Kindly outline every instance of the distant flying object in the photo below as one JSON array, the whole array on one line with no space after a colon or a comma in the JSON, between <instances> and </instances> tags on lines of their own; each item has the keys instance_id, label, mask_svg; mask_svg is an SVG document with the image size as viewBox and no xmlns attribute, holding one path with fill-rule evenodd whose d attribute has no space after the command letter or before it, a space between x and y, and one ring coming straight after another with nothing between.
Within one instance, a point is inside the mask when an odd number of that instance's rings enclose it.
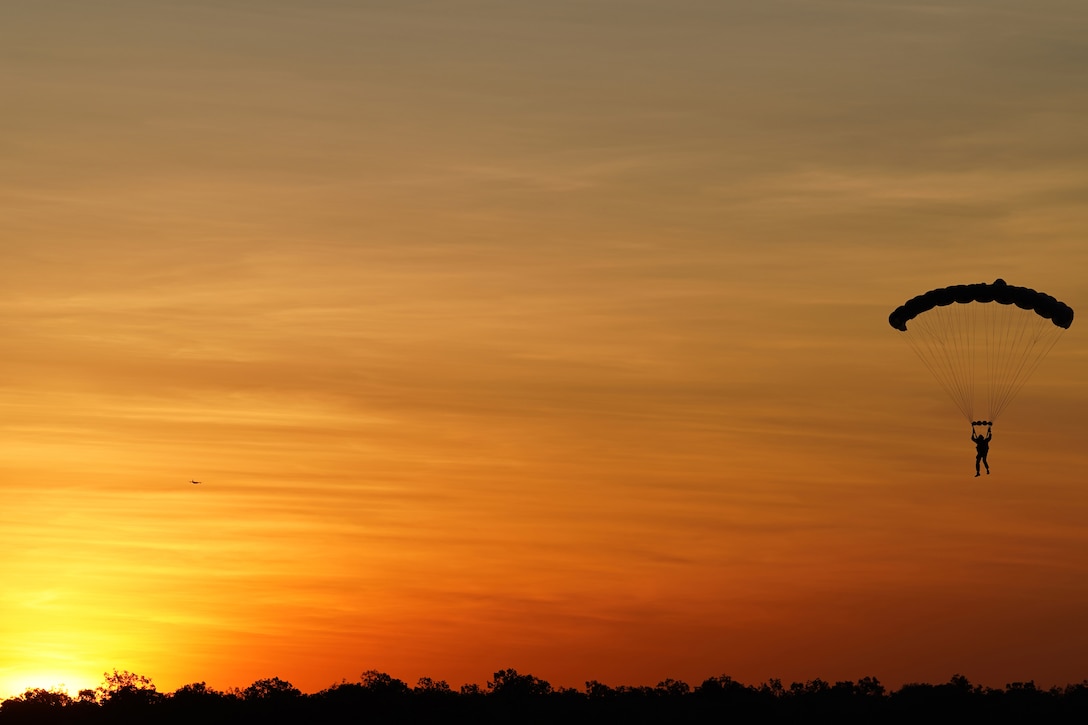
<instances>
[{"instance_id":1,"label":"distant flying object","mask_svg":"<svg viewBox=\"0 0 1088 725\"><path fill-rule=\"evenodd\" d=\"M194 480L190 480L190 483L196 485L200 484L202 482Z\"/></svg>"}]
</instances>

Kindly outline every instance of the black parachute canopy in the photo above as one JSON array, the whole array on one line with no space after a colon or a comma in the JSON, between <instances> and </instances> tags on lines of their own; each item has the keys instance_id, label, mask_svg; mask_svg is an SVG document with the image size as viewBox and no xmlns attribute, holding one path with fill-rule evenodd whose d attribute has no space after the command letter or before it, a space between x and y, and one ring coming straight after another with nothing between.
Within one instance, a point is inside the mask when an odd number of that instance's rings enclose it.
<instances>
[{"instance_id":1,"label":"black parachute canopy","mask_svg":"<svg viewBox=\"0 0 1088 725\"><path fill-rule=\"evenodd\" d=\"M1005 305L1015 304L1019 308L1032 311L1061 328L1068 329L1072 323L1074 314L1072 308L1051 296L1028 288L1009 285L1001 278L990 284L982 283L952 286L932 290L909 300L891 313L889 323L893 328L905 332L909 321L921 314L936 307L957 303L964 304L972 302L988 303L993 302Z\"/></svg>"}]
</instances>

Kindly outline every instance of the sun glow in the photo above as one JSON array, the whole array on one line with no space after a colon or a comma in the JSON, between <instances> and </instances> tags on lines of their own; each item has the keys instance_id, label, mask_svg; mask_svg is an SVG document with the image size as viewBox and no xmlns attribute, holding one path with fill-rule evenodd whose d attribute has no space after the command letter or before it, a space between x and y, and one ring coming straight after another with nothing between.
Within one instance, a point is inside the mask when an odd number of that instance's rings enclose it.
<instances>
[{"instance_id":1,"label":"sun glow","mask_svg":"<svg viewBox=\"0 0 1088 725\"><path fill-rule=\"evenodd\" d=\"M102 680L101 674L96 675L73 668L67 669L7 668L0 672L0 699L19 696L31 689L42 689L65 692L75 699L81 690L95 688Z\"/></svg>"},{"instance_id":2,"label":"sun glow","mask_svg":"<svg viewBox=\"0 0 1088 725\"><path fill-rule=\"evenodd\" d=\"M25 616L18 620L11 620L12 630L4 640L2 649L6 666L0 668L0 698L19 696L29 689L42 689L68 692L74 699L82 689L94 689L103 682L104 662L113 662L115 657L105 653L115 650L115 641L103 642L95 636L92 624L86 626L93 631L81 631L80 626L85 620L77 616L71 616L65 627L59 627L55 624L57 617ZM56 631L47 631L50 626L56 627Z\"/></svg>"}]
</instances>

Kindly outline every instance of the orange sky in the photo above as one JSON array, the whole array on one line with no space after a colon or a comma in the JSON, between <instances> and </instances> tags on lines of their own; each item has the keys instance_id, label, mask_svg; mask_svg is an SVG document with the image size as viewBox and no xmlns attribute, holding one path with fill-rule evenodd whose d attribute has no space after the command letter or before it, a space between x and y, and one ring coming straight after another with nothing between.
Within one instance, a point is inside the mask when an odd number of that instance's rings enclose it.
<instances>
[{"instance_id":1,"label":"orange sky","mask_svg":"<svg viewBox=\"0 0 1088 725\"><path fill-rule=\"evenodd\" d=\"M376 668L412 683L421 676L478 684L506 666L561 684L643 684L711 676L946 681L954 672L996 687L1018 679L1061 685L1088 677L1088 496L1084 484L1087 338L1076 321L996 427L990 478L975 479L964 420L885 320L892 308L927 288L1003 277L1087 310L1087 7L1071 2L848 3L829 0L761 2L202 2L54 0L0 11L0 301L0 492L0 696L30 685L92 687L113 667L147 674L165 691L199 679L222 689L277 675L310 692Z\"/></svg>"}]
</instances>

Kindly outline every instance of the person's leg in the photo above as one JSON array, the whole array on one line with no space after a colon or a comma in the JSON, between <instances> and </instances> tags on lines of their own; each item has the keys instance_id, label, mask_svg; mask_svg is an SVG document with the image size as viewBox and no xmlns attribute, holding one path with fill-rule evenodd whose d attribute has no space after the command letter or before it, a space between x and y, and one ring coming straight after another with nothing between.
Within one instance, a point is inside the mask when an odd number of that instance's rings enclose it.
<instances>
[{"instance_id":1,"label":"person's leg","mask_svg":"<svg viewBox=\"0 0 1088 725\"><path fill-rule=\"evenodd\" d=\"M980 476L980 462L982 459L981 453L976 456L976 461L975 465L976 469L976 477Z\"/></svg>"}]
</instances>

